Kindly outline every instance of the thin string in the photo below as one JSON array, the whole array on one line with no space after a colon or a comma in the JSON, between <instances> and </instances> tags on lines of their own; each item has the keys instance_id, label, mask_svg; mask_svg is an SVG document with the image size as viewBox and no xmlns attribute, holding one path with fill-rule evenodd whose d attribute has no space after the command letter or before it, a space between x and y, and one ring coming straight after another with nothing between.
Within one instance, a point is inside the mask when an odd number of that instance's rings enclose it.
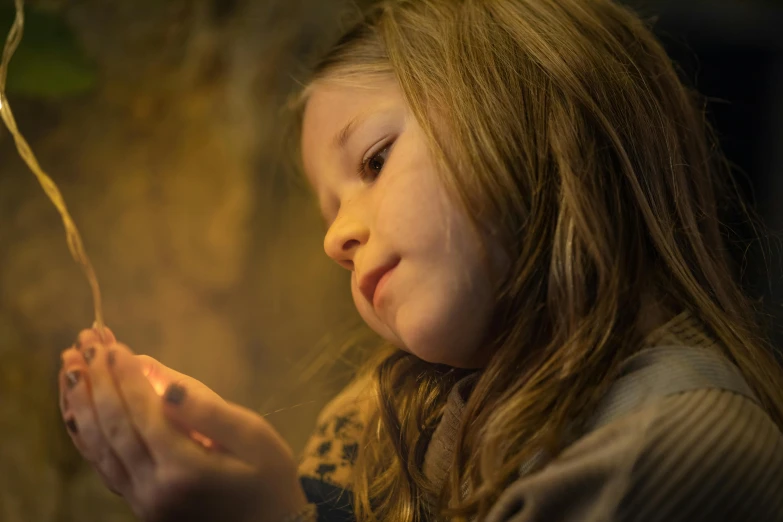
<instances>
[{"instance_id":1,"label":"thin string","mask_svg":"<svg viewBox=\"0 0 783 522\"><path fill-rule=\"evenodd\" d=\"M68 247L73 259L79 264L91 287L94 307L95 322L94 326L102 337L104 325L100 288L92 265L84 249L80 234L69 213L58 187L54 182L42 169L27 142L19 131L6 95L5 89L9 63L21 41L24 27L24 0L15 0L16 16L5 44L0 65L0 115L14 138L18 152L40 183L43 189L60 214L64 225Z\"/></svg>"}]
</instances>

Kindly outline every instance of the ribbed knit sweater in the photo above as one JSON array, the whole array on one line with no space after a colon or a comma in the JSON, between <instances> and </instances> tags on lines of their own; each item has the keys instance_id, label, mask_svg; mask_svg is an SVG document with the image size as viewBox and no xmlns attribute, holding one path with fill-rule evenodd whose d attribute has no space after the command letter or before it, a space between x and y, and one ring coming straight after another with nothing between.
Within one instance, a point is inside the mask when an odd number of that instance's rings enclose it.
<instances>
[{"instance_id":1,"label":"ribbed knit sweater","mask_svg":"<svg viewBox=\"0 0 783 522\"><path fill-rule=\"evenodd\" d=\"M699 384L699 379L686 391L653 398L634 397L623 412L577 440L538 472L524 474L506 489L485 522L783 522L783 435L756 401L735 367L717 355L716 345L695 319L685 312L649 335L642 350L660 349L658 356L670 354L672 372L677 372L680 359L672 346L697 348L714 355L719 371L734 372L742 386L732 389ZM300 467L302 482L309 500L318 506L318 522L353 521L350 476L371 391L365 383L354 383L325 408L319 418L318 428L306 448ZM455 385L425 456L424 473L437 488L447 479L470 378ZM712 369L706 366L700 370L708 377ZM633 371L623 378L636 379Z\"/></svg>"}]
</instances>

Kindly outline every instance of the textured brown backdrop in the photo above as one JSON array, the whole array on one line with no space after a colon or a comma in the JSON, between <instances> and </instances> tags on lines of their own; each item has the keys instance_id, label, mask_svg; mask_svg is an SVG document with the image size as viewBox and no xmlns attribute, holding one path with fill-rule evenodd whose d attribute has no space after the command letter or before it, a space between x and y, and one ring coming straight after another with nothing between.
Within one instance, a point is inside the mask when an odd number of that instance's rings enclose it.
<instances>
[{"instance_id":1,"label":"textured brown backdrop","mask_svg":"<svg viewBox=\"0 0 783 522\"><path fill-rule=\"evenodd\" d=\"M224 396L264 413L283 408L269 417L296 449L301 447L323 402L337 389L342 374L333 373L292 389L291 373L324 344L327 332L336 340L356 319L347 295L347 275L327 260L322 251L322 227L307 194L285 182L278 139L281 131L280 106L296 83L292 76L306 51L334 34L342 4L323 0L114 0L40 1L29 3L63 15L100 71L98 86L88 94L52 104L12 97L18 121L47 172L59 183L103 286L106 321L125 343L207 383ZM72 448L58 416L56 382L60 351L71 343L78 330L92 324L90 295L84 279L68 254L59 217L17 155L7 131L0 129L0 520L7 522L131 521L124 504L104 489Z\"/></svg>"}]
</instances>

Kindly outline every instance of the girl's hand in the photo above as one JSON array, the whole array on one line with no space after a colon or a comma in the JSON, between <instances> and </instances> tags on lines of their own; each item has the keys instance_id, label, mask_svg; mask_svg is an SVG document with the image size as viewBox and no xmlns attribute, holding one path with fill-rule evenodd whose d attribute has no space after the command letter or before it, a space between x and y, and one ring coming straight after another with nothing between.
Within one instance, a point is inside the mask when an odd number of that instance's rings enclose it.
<instances>
[{"instance_id":1,"label":"girl's hand","mask_svg":"<svg viewBox=\"0 0 783 522\"><path fill-rule=\"evenodd\" d=\"M182 520L274 522L299 511L307 504L297 478L296 466L289 447L266 421L253 412L224 400L200 382L169 369L150 357L133 355L129 348L117 342L112 333L105 328L103 343L96 330L84 330L78 336L77 347L64 351L60 378L61 410L70 435L79 452L91 463L109 488L126 499L137 516L148 522L170 522Z\"/></svg>"}]
</instances>

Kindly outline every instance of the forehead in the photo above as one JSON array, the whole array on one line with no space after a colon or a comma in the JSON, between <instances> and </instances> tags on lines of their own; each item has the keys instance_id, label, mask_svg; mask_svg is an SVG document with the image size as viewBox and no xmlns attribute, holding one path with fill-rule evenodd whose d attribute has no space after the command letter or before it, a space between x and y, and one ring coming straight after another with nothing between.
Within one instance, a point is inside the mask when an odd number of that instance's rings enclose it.
<instances>
[{"instance_id":1,"label":"forehead","mask_svg":"<svg viewBox=\"0 0 783 522\"><path fill-rule=\"evenodd\" d=\"M346 84L335 82L320 82L312 86L304 110L302 125L301 142L302 160L306 176L311 184L315 184L320 165L340 155L340 139L347 126L377 112L383 112L403 107L403 100L396 82L390 79L368 81L360 85Z\"/></svg>"}]
</instances>

